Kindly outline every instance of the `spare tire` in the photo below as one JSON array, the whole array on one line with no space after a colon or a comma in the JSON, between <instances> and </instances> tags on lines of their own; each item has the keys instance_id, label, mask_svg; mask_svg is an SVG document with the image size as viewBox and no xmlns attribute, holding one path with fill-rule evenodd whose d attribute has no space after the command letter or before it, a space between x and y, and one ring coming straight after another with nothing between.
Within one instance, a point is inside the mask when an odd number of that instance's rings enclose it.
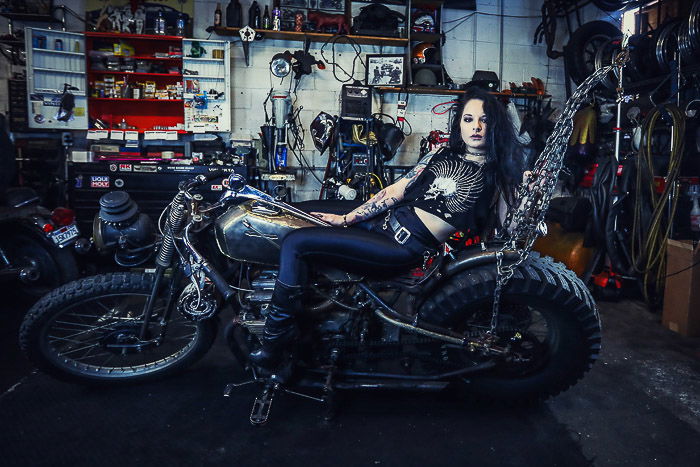
<instances>
[{"instance_id":1,"label":"spare tire","mask_svg":"<svg viewBox=\"0 0 700 467\"><path fill-rule=\"evenodd\" d=\"M620 30L614 24L604 21L593 21L584 24L573 32L565 49L565 62L572 80L578 85L582 82L591 74L595 71L595 57L599 48L608 42L612 38L620 36Z\"/></svg>"}]
</instances>

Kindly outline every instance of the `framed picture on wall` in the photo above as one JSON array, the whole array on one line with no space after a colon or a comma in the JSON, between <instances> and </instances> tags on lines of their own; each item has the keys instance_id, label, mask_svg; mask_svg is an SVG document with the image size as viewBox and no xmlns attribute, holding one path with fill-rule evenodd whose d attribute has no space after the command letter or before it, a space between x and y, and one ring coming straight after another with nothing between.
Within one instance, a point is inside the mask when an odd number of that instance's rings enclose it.
<instances>
[{"instance_id":1,"label":"framed picture on wall","mask_svg":"<svg viewBox=\"0 0 700 467\"><path fill-rule=\"evenodd\" d=\"M405 81L405 56L400 54L368 54L366 57L367 66L366 71L366 84L370 86L403 86Z\"/></svg>"}]
</instances>

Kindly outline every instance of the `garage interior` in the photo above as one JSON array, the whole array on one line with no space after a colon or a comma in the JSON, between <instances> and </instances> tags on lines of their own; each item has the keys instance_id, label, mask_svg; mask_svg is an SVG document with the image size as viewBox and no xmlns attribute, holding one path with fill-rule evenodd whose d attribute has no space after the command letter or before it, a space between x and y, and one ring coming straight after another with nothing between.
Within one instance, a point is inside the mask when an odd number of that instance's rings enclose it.
<instances>
[{"instance_id":1,"label":"garage interior","mask_svg":"<svg viewBox=\"0 0 700 467\"><path fill-rule=\"evenodd\" d=\"M3 465L303 465L442 465L453 463L496 465L696 465L700 454L700 120L700 0L469 0L273 0L250 1L166 0L158 3L118 0L6 1L0 7L0 145L0 350L0 441ZM298 345L309 345L271 377L245 360L261 337L278 272L281 232L313 225L313 211L345 215L409 174L424 156L449 146L453 104L470 86L485 89L506 107L535 177L522 181L520 204L492 209L488 228L456 232L415 268L390 277L321 271L303 301L315 318L301 318L299 327L316 326ZM428 320L459 298L490 296L505 271L495 265L520 258L504 285L500 315L492 317L492 300L461 306L469 311L467 328ZM257 220L280 217L279 202L292 206L297 220L269 233ZM541 393L508 381L535 381L540 371L557 384ZM158 331L136 315L117 316L130 300L146 309ZM93 356L70 339L100 329ZM110 370L113 360L146 362L151 351L162 360ZM189 228L175 233L178 194ZM556 313L568 313L582 330L568 333ZM245 194L251 209L223 203ZM87 314L59 310L85 306L100 293ZM571 371L554 350L572 351ZM586 350L566 343L580 331ZM540 344L537 316L549 332ZM572 94L578 103L567 120ZM245 233L230 228L241 219ZM493 373L502 384L489 386Z\"/></svg>"}]
</instances>

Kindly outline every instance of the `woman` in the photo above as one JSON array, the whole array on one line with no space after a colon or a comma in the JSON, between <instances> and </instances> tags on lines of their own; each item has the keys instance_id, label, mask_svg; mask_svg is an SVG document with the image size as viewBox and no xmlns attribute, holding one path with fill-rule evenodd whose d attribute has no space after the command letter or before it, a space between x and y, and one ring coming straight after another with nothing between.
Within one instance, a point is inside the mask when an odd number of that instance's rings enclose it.
<instances>
[{"instance_id":1,"label":"woman","mask_svg":"<svg viewBox=\"0 0 700 467\"><path fill-rule=\"evenodd\" d=\"M251 363L270 370L279 362L283 350L299 334L294 317L300 310L301 297L309 264L324 264L352 272L379 274L397 273L420 264L426 255L432 255L449 236L456 231L479 228L481 222L487 215L497 187L510 201L523 173L524 160L505 107L486 91L475 87L468 89L453 109L449 146L425 157L401 179L382 190L367 202L347 214L311 213L334 226L305 228L290 232L283 241L280 256L280 270L266 321L261 348L250 354Z\"/></svg>"}]
</instances>

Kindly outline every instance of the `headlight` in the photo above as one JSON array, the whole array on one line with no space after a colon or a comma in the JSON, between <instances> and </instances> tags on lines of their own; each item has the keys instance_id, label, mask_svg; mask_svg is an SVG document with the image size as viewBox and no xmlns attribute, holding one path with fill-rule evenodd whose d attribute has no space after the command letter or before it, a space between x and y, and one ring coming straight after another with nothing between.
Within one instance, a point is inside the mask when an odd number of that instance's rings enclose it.
<instances>
[{"instance_id":1,"label":"headlight","mask_svg":"<svg viewBox=\"0 0 700 467\"><path fill-rule=\"evenodd\" d=\"M113 191L102 196L99 201L100 209L93 222L93 241L99 252L107 252L115 249L115 260L120 266L131 267L142 264L148 260L154 251L155 230L152 220L145 214L140 213L137 205L125 191Z\"/></svg>"},{"instance_id":2,"label":"headlight","mask_svg":"<svg viewBox=\"0 0 700 467\"><path fill-rule=\"evenodd\" d=\"M291 71L292 66L291 61L288 57L287 53L278 53L273 56L270 65L270 70L273 75L279 78L283 78L288 75Z\"/></svg>"}]
</instances>

